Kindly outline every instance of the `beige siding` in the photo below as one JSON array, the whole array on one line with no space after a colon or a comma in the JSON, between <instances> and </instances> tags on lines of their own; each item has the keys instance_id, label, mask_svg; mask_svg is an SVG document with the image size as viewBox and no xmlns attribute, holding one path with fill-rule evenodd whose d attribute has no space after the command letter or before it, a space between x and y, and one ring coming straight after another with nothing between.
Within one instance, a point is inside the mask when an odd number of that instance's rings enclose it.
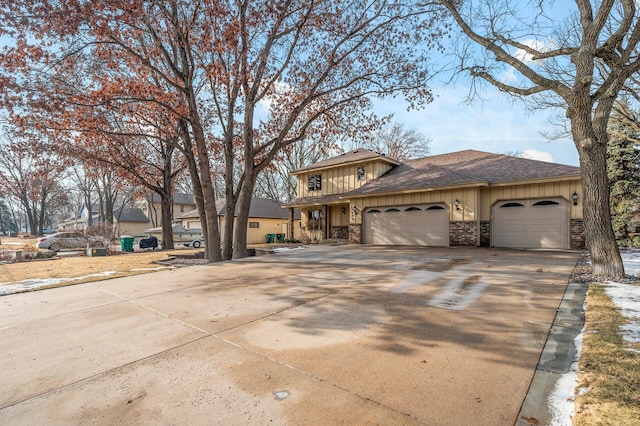
<instances>
[{"instance_id":1,"label":"beige siding","mask_svg":"<svg viewBox=\"0 0 640 426\"><path fill-rule=\"evenodd\" d=\"M374 196L370 197L353 199L351 207L356 206L358 214L350 216L354 223L362 223L362 211L369 207L394 206L408 206L414 204L445 203L449 212L451 221L465 221L476 220L477 212L478 192L478 188L465 188L461 189L438 191L430 191L382 196ZM460 209L456 210L454 203L457 198L460 203Z\"/></svg>"},{"instance_id":2,"label":"beige siding","mask_svg":"<svg viewBox=\"0 0 640 426\"><path fill-rule=\"evenodd\" d=\"M481 191L481 195L482 203L480 213L480 219L484 221L491 221L491 209L495 202L514 199L529 199L553 197L561 197L568 201L570 205L570 219L582 219L582 188L579 180L567 181L533 184L507 186L484 188ZM574 206L571 197L575 191L579 196L578 206Z\"/></svg>"},{"instance_id":3,"label":"beige siding","mask_svg":"<svg viewBox=\"0 0 640 426\"><path fill-rule=\"evenodd\" d=\"M296 175L297 179L297 197L301 198L313 196L319 196L341 194L358 188L370 180L377 178L391 169L391 165L382 161L378 160L325 169L303 173ZM310 175L322 174L322 191L309 191L308 186L308 179ZM365 180L357 180L357 169L362 166L365 166Z\"/></svg>"},{"instance_id":4,"label":"beige siding","mask_svg":"<svg viewBox=\"0 0 640 426\"><path fill-rule=\"evenodd\" d=\"M249 218L249 222L259 222L259 228L247 228L247 244L262 244L266 242L267 238L267 234L287 234L288 219ZM300 238L300 220L294 220L294 238ZM220 228L221 238L224 238L224 217L220 217ZM285 238L289 238L288 234Z\"/></svg>"},{"instance_id":5,"label":"beige siding","mask_svg":"<svg viewBox=\"0 0 640 426\"><path fill-rule=\"evenodd\" d=\"M144 230L150 228L151 222L118 222L116 226L116 235L146 236Z\"/></svg>"}]
</instances>

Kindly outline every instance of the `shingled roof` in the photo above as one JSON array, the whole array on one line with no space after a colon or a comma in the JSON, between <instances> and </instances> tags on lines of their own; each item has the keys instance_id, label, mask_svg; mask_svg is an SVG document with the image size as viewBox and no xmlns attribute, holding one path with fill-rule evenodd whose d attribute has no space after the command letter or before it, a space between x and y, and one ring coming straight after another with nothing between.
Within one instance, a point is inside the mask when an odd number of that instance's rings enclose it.
<instances>
[{"instance_id":1,"label":"shingled roof","mask_svg":"<svg viewBox=\"0 0 640 426\"><path fill-rule=\"evenodd\" d=\"M503 183L565 177L580 177L580 169L577 167L473 150L466 150L457 152L410 160L399 166L392 169L382 176L369 182L361 187L342 196L344 197L413 190L442 188L456 186L486 186Z\"/></svg>"},{"instance_id":2,"label":"shingled roof","mask_svg":"<svg viewBox=\"0 0 640 426\"><path fill-rule=\"evenodd\" d=\"M394 165L399 165L401 163L377 152L368 149L361 148L315 163L292 172L293 175L301 172L331 167L351 163L356 163L378 158Z\"/></svg>"},{"instance_id":3,"label":"shingled roof","mask_svg":"<svg viewBox=\"0 0 640 426\"><path fill-rule=\"evenodd\" d=\"M288 211L282 208L282 203L271 199L253 197L251 203L249 217L254 218L288 219ZM226 212L225 211L226 199L218 199L216 202L216 208L218 212L218 216L225 216ZM197 208L178 217L181 219L194 218L199 217ZM295 210L294 215L294 219L300 219L300 210ZM236 205L235 216L237 216L238 205Z\"/></svg>"}]
</instances>

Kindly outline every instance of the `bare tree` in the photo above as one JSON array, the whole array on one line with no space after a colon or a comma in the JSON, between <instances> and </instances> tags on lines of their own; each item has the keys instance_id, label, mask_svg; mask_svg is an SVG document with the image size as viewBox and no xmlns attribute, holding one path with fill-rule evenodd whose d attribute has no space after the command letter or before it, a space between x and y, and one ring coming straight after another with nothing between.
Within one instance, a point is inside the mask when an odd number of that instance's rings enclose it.
<instances>
[{"instance_id":1,"label":"bare tree","mask_svg":"<svg viewBox=\"0 0 640 426\"><path fill-rule=\"evenodd\" d=\"M399 161L427 156L430 152L430 144L432 139L414 129L406 129L404 125L396 121L383 126L376 131L372 132L371 137L360 142L352 142L348 145L350 150L360 147L367 148Z\"/></svg>"},{"instance_id":2,"label":"bare tree","mask_svg":"<svg viewBox=\"0 0 640 426\"><path fill-rule=\"evenodd\" d=\"M518 98L530 100L533 108L560 107L565 111L572 137L579 154L583 189L584 220L586 243L592 259L595 275L603 277L624 277L624 269L611 224L609 184L606 171L607 125L615 101L628 79L640 69L637 47L640 36L640 23L635 0L610 0L599 2L580 0L569 2L540 1L515 3L505 0L483 0L474 2L441 0L462 33L464 42L457 45L457 69L472 76L472 95L476 88L475 83L484 82Z\"/></svg>"}]
</instances>

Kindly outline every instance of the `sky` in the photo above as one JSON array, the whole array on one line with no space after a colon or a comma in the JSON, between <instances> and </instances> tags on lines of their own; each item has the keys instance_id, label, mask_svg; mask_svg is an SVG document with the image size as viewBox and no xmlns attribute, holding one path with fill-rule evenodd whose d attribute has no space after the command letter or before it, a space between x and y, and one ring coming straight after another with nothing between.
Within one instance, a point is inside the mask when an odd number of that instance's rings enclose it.
<instances>
[{"instance_id":1,"label":"sky","mask_svg":"<svg viewBox=\"0 0 640 426\"><path fill-rule=\"evenodd\" d=\"M467 89L463 87L445 86L433 89L436 99L421 110L407 111L406 103L399 99L386 100L376 104L376 110L381 114L394 113L393 120L403 124L406 129L413 129L431 138L431 155L435 155L468 149L499 153L521 152L529 158L544 161L578 166L578 154L571 138L549 141L541 132L550 132L554 129L548 118L554 113L549 110L527 111L522 103L515 102L505 94L499 93L497 89L487 88L481 93L483 100L466 104Z\"/></svg>"}]
</instances>

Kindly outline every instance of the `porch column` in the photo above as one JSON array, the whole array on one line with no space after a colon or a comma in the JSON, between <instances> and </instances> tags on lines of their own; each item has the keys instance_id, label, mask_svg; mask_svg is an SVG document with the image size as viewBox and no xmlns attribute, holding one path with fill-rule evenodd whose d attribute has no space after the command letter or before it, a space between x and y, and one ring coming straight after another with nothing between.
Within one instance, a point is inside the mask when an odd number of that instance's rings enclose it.
<instances>
[{"instance_id":1,"label":"porch column","mask_svg":"<svg viewBox=\"0 0 640 426\"><path fill-rule=\"evenodd\" d=\"M295 232L294 219L294 208L290 207L288 210L288 238L290 239L294 239L295 237L294 230Z\"/></svg>"},{"instance_id":2,"label":"porch column","mask_svg":"<svg viewBox=\"0 0 640 426\"><path fill-rule=\"evenodd\" d=\"M322 231L323 239L326 240L328 239L328 234L329 236L328 229L328 225L327 227L328 221L328 216L327 218L328 210L327 205L322 205L322 226L323 230Z\"/></svg>"}]
</instances>

